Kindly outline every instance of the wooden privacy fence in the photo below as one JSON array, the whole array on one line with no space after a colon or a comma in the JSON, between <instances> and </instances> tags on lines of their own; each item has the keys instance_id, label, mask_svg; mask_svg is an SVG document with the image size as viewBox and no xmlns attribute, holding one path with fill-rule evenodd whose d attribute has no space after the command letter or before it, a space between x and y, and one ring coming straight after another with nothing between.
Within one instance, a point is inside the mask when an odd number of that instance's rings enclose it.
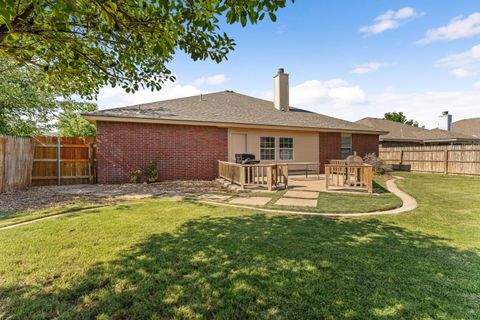
<instances>
[{"instance_id":1,"label":"wooden privacy fence","mask_svg":"<svg viewBox=\"0 0 480 320\"><path fill-rule=\"evenodd\" d=\"M288 186L288 166L285 164L240 164L222 161L218 161L219 177L239 185L243 188L246 186L264 186L271 191L273 187L282 184L286 187Z\"/></svg>"},{"instance_id":2,"label":"wooden privacy fence","mask_svg":"<svg viewBox=\"0 0 480 320\"><path fill-rule=\"evenodd\" d=\"M467 175L480 176L480 145L453 145L451 146L429 146L407 147L388 147L379 149L379 156L387 164L392 165L394 169L418 172L436 173L456 175Z\"/></svg>"},{"instance_id":3,"label":"wooden privacy fence","mask_svg":"<svg viewBox=\"0 0 480 320\"><path fill-rule=\"evenodd\" d=\"M43 136L32 137L35 142L34 149L34 155L32 175L32 185L66 185L71 184L96 183L96 151L95 138Z\"/></svg>"},{"instance_id":4,"label":"wooden privacy fence","mask_svg":"<svg viewBox=\"0 0 480 320\"><path fill-rule=\"evenodd\" d=\"M30 185L33 161L33 157L34 143L30 137L20 137L0 136L0 193L26 188Z\"/></svg>"}]
</instances>

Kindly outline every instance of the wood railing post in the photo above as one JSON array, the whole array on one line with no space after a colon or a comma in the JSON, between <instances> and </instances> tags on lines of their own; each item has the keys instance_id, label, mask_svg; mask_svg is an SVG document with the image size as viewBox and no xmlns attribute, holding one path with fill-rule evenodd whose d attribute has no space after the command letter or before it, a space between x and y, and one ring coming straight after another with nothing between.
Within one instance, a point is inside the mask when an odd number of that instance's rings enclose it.
<instances>
[{"instance_id":1,"label":"wood railing post","mask_svg":"<svg viewBox=\"0 0 480 320\"><path fill-rule=\"evenodd\" d=\"M268 166L267 169L267 186L269 191L272 191L272 166Z\"/></svg>"},{"instance_id":2,"label":"wood railing post","mask_svg":"<svg viewBox=\"0 0 480 320\"><path fill-rule=\"evenodd\" d=\"M330 166L329 168L326 164L325 166L325 170L326 180L326 188L327 192L329 190L329 186L330 172Z\"/></svg>"},{"instance_id":3,"label":"wood railing post","mask_svg":"<svg viewBox=\"0 0 480 320\"><path fill-rule=\"evenodd\" d=\"M371 166L367 167L365 167L366 177L365 181L367 184L368 193L371 194L373 191L373 180L372 182L373 176L373 171Z\"/></svg>"},{"instance_id":4,"label":"wood railing post","mask_svg":"<svg viewBox=\"0 0 480 320\"><path fill-rule=\"evenodd\" d=\"M241 188L244 189L245 185L246 181L245 183L245 179L246 177L245 172L247 169L247 167L243 166L241 166L240 169L240 178L239 176L240 184Z\"/></svg>"}]
</instances>

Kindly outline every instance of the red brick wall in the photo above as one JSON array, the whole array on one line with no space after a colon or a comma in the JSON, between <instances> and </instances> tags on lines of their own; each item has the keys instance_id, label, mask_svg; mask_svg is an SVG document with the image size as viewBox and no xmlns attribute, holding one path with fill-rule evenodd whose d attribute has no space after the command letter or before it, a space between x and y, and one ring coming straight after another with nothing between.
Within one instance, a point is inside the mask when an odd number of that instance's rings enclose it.
<instances>
[{"instance_id":1,"label":"red brick wall","mask_svg":"<svg viewBox=\"0 0 480 320\"><path fill-rule=\"evenodd\" d=\"M213 127L153 124L107 122L97 121L98 183L116 183L129 182L130 172L139 166L145 166L150 160L157 161L159 180L192 179L213 179L217 177L217 160L227 160L228 154L228 146L227 129Z\"/></svg>"},{"instance_id":2,"label":"red brick wall","mask_svg":"<svg viewBox=\"0 0 480 320\"><path fill-rule=\"evenodd\" d=\"M357 152L357 155L363 157L368 153L375 153L378 157L379 151L379 135L357 134L352 134L352 152Z\"/></svg>"},{"instance_id":3,"label":"red brick wall","mask_svg":"<svg viewBox=\"0 0 480 320\"><path fill-rule=\"evenodd\" d=\"M328 163L328 160L335 159L340 159L341 155L341 134L339 133L319 132L319 154L320 170L322 174L324 171L324 165Z\"/></svg>"}]
</instances>

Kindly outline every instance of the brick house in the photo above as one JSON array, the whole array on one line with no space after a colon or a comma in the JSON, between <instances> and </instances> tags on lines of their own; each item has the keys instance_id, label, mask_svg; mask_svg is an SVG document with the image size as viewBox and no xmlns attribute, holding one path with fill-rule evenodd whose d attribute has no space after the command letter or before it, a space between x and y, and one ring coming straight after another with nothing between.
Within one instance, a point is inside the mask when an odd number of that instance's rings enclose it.
<instances>
[{"instance_id":1,"label":"brick house","mask_svg":"<svg viewBox=\"0 0 480 320\"><path fill-rule=\"evenodd\" d=\"M235 161L235 154L242 153L252 154L263 163L318 162L325 164L330 159L341 159L355 152L361 156L367 153L378 153L379 135L387 132L343 120L289 106L288 74L280 69L274 77L274 101L268 101L228 91L92 112L83 115L86 119L96 123L97 129L97 144L98 178L99 183L115 183L128 182L130 172L139 166L144 166L150 161L157 161L159 180L188 179L213 179L217 177L217 160Z\"/></svg>"}]
</instances>

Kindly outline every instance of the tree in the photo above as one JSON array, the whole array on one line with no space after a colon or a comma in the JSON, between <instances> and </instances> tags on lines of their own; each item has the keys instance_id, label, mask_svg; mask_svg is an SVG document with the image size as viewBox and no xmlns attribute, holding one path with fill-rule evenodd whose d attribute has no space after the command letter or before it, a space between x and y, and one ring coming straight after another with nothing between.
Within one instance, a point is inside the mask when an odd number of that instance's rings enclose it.
<instances>
[{"instance_id":1,"label":"tree","mask_svg":"<svg viewBox=\"0 0 480 320\"><path fill-rule=\"evenodd\" d=\"M388 120L405 124L416 127L419 127L419 123L413 119L407 120L406 116L402 113L404 112L388 112L384 114L384 119Z\"/></svg>"},{"instance_id":2,"label":"tree","mask_svg":"<svg viewBox=\"0 0 480 320\"><path fill-rule=\"evenodd\" d=\"M52 129L52 125L51 121L57 108L54 94L42 91L31 83L35 81L37 73L28 66L23 66L19 67L10 60L0 56L0 67L3 71L0 77L0 134L5 135L9 135L22 136L40 134Z\"/></svg>"},{"instance_id":3,"label":"tree","mask_svg":"<svg viewBox=\"0 0 480 320\"><path fill-rule=\"evenodd\" d=\"M275 12L280 8L285 7L288 0L129 0L56 1L48 0L25 1L19 0L0 0L0 53L11 57L23 65L34 66L42 76L37 83L46 89L60 92L65 95L76 93L83 97L93 98L104 85L120 85L128 92L137 90L141 87L160 90L163 82L175 79L167 66L176 51L183 51L195 60L211 59L219 64L235 46L234 40L220 30L220 18L225 19L227 24L240 23L243 27L249 23L254 24L268 16L272 21L276 20Z\"/></svg>"},{"instance_id":4,"label":"tree","mask_svg":"<svg viewBox=\"0 0 480 320\"><path fill-rule=\"evenodd\" d=\"M97 105L93 103L79 102L71 100L59 102L61 111L57 121L57 128L59 136L76 137L94 137L96 134L96 127L91 123L81 117L81 113L94 111L97 110Z\"/></svg>"},{"instance_id":5,"label":"tree","mask_svg":"<svg viewBox=\"0 0 480 320\"><path fill-rule=\"evenodd\" d=\"M36 79L37 71L30 66L19 66L14 62L7 58L0 56L0 68L3 70L0 79L0 134L5 135L22 136L39 135L44 134L57 128L61 135L70 136L95 136L95 126L79 116L83 112L87 112L97 110L96 104L70 100L58 101L54 93L50 92L45 92L38 87L33 85Z\"/></svg>"}]
</instances>

